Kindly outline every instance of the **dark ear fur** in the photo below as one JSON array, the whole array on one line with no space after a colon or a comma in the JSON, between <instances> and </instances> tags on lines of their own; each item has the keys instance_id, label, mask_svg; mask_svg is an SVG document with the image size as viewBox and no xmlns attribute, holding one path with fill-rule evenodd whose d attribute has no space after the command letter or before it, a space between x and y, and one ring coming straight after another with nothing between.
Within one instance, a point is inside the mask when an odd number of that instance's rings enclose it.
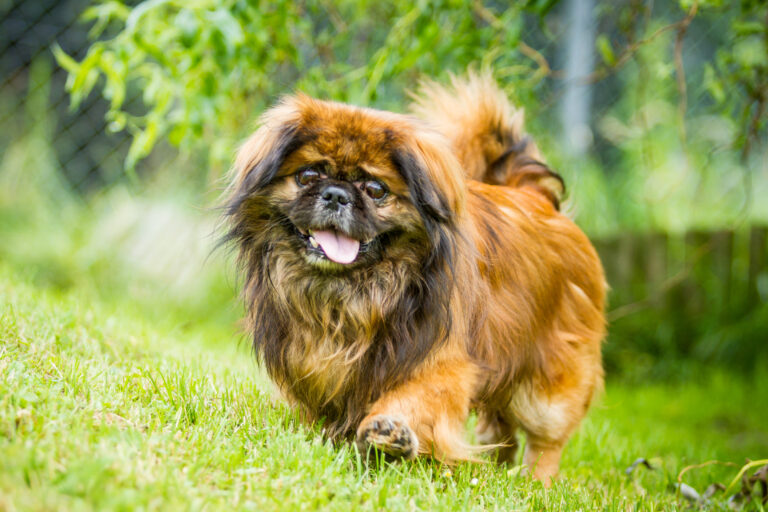
<instances>
[{"instance_id":1,"label":"dark ear fur","mask_svg":"<svg viewBox=\"0 0 768 512\"><path fill-rule=\"evenodd\" d=\"M276 138L272 151L268 153L266 157L253 166L246 177L244 184L249 190L256 190L262 188L273 180L284 160L304 142L299 135L298 127L294 125L286 125L280 129Z\"/></svg>"},{"instance_id":2,"label":"dark ear fur","mask_svg":"<svg viewBox=\"0 0 768 512\"><path fill-rule=\"evenodd\" d=\"M392 161L408 186L412 201L419 212L431 243L429 252L424 262L422 273L423 280L415 285L401 302L400 322L393 322L393 329L416 330L409 336L396 333L395 338L410 337L416 353L425 355L428 351L428 345L441 343L450 330L451 321L450 310L450 302L455 280L454 265L457 255L456 214L451 209L445 196L431 180L422 163L408 150L397 149L392 152Z\"/></svg>"},{"instance_id":3,"label":"dark ear fur","mask_svg":"<svg viewBox=\"0 0 768 512\"><path fill-rule=\"evenodd\" d=\"M250 161L247 156L241 159L246 161L247 168L237 170L238 175L244 174L243 178L237 183L227 206L227 213L231 215L235 213L249 196L266 186L274 179L283 163L288 156L306 142L307 138L303 135L295 124L287 124L276 130L270 130L264 127L257 131L245 145L241 151L253 151L266 154L254 161Z\"/></svg>"},{"instance_id":4,"label":"dark ear fur","mask_svg":"<svg viewBox=\"0 0 768 512\"><path fill-rule=\"evenodd\" d=\"M422 218L428 231L431 235L437 224L445 224L452 225L455 220L446 198L434 184L430 182L428 175L416 157L407 150L394 149L391 156L393 163L408 187L411 198Z\"/></svg>"}]
</instances>

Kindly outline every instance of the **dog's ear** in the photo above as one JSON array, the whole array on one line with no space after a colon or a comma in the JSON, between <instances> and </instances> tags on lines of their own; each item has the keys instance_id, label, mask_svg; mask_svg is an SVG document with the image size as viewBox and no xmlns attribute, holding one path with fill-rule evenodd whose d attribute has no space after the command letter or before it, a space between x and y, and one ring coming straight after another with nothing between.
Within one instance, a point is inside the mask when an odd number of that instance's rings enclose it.
<instances>
[{"instance_id":1,"label":"dog's ear","mask_svg":"<svg viewBox=\"0 0 768 512\"><path fill-rule=\"evenodd\" d=\"M274 179L285 159L305 142L300 129L301 116L296 97L287 97L280 104L265 112L260 119L260 127L247 139L238 152L232 172L230 211L237 208L250 195L266 186Z\"/></svg>"},{"instance_id":2,"label":"dog's ear","mask_svg":"<svg viewBox=\"0 0 768 512\"><path fill-rule=\"evenodd\" d=\"M429 229L431 223L453 224L465 213L466 187L461 167L449 145L440 136L429 131L418 129L400 138L392 153L392 161L408 187L411 198Z\"/></svg>"}]
</instances>

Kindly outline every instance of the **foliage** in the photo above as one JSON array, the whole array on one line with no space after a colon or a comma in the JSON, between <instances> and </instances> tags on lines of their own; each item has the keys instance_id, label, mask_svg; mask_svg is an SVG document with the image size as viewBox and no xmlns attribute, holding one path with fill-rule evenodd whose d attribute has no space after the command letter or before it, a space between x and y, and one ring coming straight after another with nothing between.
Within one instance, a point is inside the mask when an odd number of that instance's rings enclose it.
<instances>
[{"instance_id":1,"label":"foliage","mask_svg":"<svg viewBox=\"0 0 768 512\"><path fill-rule=\"evenodd\" d=\"M685 139L685 116L690 105L689 96L695 98L705 92L715 107L707 112L733 120L737 130L730 142L746 158L755 143L765 137L766 117L766 103L768 99L768 4L759 0L742 0L738 3L719 0L680 0L676 3L685 14L682 18L678 12L669 13L663 10L652 13L653 3L629 2L619 9L608 3L602 4L600 9L603 20L615 17L616 34L601 33L597 38L596 49L602 60L602 67L594 73L593 78L601 80L635 58L637 53L663 35L674 34L673 59L659 59L659 52L655 53L656 60L667 63L673 62L679 105L679 123ZM714 59L706 55L702 66L684 66L683 48L695 22L706 31L709 46L714 48ZM623 46L619 52L615 50L610 35L622 41Z\"/></svg>"},{"instance_id":2,"label":"foliage","mask_svg":"<svg viewBox=\"0 0 768 512\"><path fill-rule=\"evenodd\" d=\"M708 64L705 68L704 83L712 97L737 123L739 127L736 146L741 149L744 159L748 156L751 148L765 133L768 115L768 5L765 1L749 0L741 0L740 5L740 15L731 19L729 45L718 49L714 66Z\"/></svg>"},{"instance_id":3,"label":"foliage","mask_svg":"<svg viewBox=\"0 0 768 512\"><path fill-rule=\"evenodd\" d=\"M359 104L398 108L404 103L403 91L423 75L441 77L448 71L460 72L473 63L492 64L501 76L526 77L533 64L516 51L524 18L523 10L546 11L554 2L530 2L530 6L509 6L497 13L488 8L458 0L377 2L368 0L277 2L232 0L216 1L149 0L131 8L117 0L104 0L87 10L83 19L94 22L92 36L98 39L79 63L58 49L54 51L60 64L68 70L74 107L98 85L110 105L108 115L113 130L127 129L135 136L126 163L129 168L149 153L161 137L188 150L199 147L201 138L209 142L212 163L228 166L236 140L249 130L258 113L281 95L297 89L310 94ZM141 96L141 105L134 108L130 98L133 93ZM489 24L481 15L494 20Z\"/></svg>"},{"instance_id":4,"label":"foliage","mask_svg":"<svg viewBox=\"0 0 768 512\"><path fill-rule=\"evenodd\" d=\"M605 214L601 224L612 223L600 232L619 232L624 228L642 231L656 230L677 233L693 228L731 226L749 220L768 221L766 202L752 200L768 190L768 175L760 164L767 154L764 103L768 95L768 77L764 70L768 64L768 5L763 2L681 1L679 5L648 2L625 2L617 8L611 3L598 3L601 32L596 43L601 60L591 77L597 94L609 99L607 104L598 96L595 108L596 145L592 156L601 170L609 192L607 210L585 212L590 218L589 226L599 225L595 215ZM587 194L581 197L589 203L591 197Z\"/></svg>"},{"instance_id":5,"label":"foliage","mask_svg":"<svg viewBox=\"0 0 768 512\"><path fill-rule=\"evenodd\" d=\"M765 152L765 102L768 95L768 4L754 1L686 0L660 5L650 2L599 2L594 13L601 26L595 49L602 60L589 78L595 84L595 149L586 159L575 161L560 148L553 104L559 96L562 76L540 51L561 44L564 36L557 28L556 0L533 0L508 4L456 0L377 2L365 0L286 2L149 0L132 7L118 0L97 0L84 14L95 42L79 62L55 48L58 61L71 74L68 84L74 107L95 89L109 101L110 129L130 131L134 138L125 164L129 170L164 139L184 150L208 155L208 162L188 177L218 176L229 164L238 141L251 130L259 113L283 94L298 90L326 98L402 111L407 100L405 92L425 76L443 79L448 72L461 73L469 66L489 66L515 100L526 107L533 130L548 156L565 176L579 213L577 220L592 234L612 233L623 229L680 231L690 227L727 225L745 217L768 220L768 205L750 198L768 191L768 175L749 170L752 153L758 162ZM699 45L703 33L716 58Z\"/></svg>"}]
</instances>

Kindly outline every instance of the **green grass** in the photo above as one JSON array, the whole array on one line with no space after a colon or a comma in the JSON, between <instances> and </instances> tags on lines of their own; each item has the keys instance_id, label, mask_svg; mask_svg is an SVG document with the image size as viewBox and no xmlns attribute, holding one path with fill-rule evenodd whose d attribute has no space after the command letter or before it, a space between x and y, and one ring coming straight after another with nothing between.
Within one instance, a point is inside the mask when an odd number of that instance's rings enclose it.
<instances>
[{"instance_id":1,"label":"green grass","mask_svg":"<svg viewBox=\"0 0 768 512\"><path fill-rule=\"evenodd\" d=\"M209 324L199 317L188 322L151 322L124 303L103 301L77 289L62 293L37 286L0 264L0 510L294 510L298 509L375 510L480 510L551 509L666 510L688 506L671 488L683 467L713 459L740 464L768 456L768 371L749 377L709 371L695 381L637 386L608 382L606 391L565 450L561 478L550 491L518 474L520 467L465 463L450 470L430 461L389 465L377 470L367 469L349 445L335 446L323 441L318 429L302 425L294 414L273 398L268 384L233 327ZM727 484L739 468L715 465L687 472L684 481L701 491L714 480ZM657 470L639 469L629 478L623 470L637 457L650 458ZM716 497L710 506L725 509L725 497Z\"/></svg>"}]
</instances>

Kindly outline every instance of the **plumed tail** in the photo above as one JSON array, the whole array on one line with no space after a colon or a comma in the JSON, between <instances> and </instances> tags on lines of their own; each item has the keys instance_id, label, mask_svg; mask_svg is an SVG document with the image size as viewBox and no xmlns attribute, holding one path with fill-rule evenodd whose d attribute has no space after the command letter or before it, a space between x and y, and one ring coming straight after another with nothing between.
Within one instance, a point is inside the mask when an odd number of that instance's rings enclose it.
<instances>
[{"instance_id":1,"label":"plumed tail","mask_svg":"<svg viewBox=\"0 0 768 512\"><path fill-rule=\"evenodd\" d=\"M412 111L419 117L433 125L451 141L456 153L464 167L467 178L497 185L533 187L546 196L558 209L565 191L564 182L560 176L547 167L534 141L524 131L524 112L511 104L507 96L499 87L488 71L480 74L469 72L466 77L452 77L450 85L444 86L432 81L422 82L411 106Z\"/></svg>"}]
</instances>

